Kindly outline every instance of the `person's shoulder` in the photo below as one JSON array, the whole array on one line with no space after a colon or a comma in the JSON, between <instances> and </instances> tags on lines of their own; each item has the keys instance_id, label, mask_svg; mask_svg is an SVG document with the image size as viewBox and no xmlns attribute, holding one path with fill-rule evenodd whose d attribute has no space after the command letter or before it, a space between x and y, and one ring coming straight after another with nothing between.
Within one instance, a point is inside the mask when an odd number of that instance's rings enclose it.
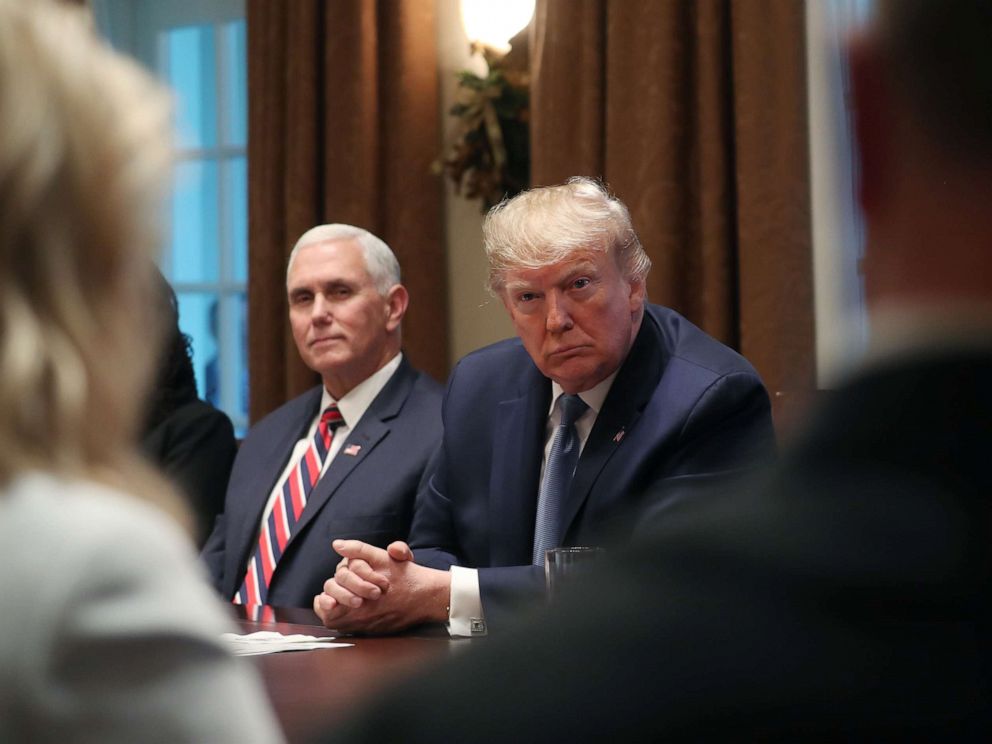
<instances>
[{"instance_id":1,"label":"person's shoulder","mask_svg":"<svg viewBox=\"0 0 992 744\"><path fill-rule=\"evenodd\" d=\"M430 374L406 364L397 371L397 375L403 374L404 379L398 381L395 376L381 395L386 395L385 400L377 400L379 414L389 416L391 412L416 423L413 431L417 431L430 438L429 431L435 422L439 432L441 410L444 394L444 388Z\"/></svg>"},{"instance_id":2,"label":"person's shoulder","mask_svg":"<svg viewBox=\"0 0 992 744\"><path fill-rule=\"evenodd\" d=\"M494 343L468 353L459 360L452 375L495 374L499 376L504 376L521 367L534 366L532 361L519 338L513 337L498 341Z\"/></svg>"},{"instance_id":3,"label":"person's shoulder","mask_svg":"<svg viewBox=\"0 0 992 744\"><path fill-rule=\"evenodd\" d=\"M109 486L91 481L57 476L52 474L37 472L21 476L13 482L4 498L8 524L34 521L30 530L32 544L46 543L57 546L60 554L73 549L84 551L91 545L98 545L110 539L118 546L123 541L137 545L148 545L151 541L159 548L168 546L170 550L183 551L188 540L174 520L154 505L123 493Z\"/></svg>"},{"instance_id":4,"label":"person's shoulder","mask_svg":"<svg viewBox=\"0 0 992 744\"><path fill-rule=\"evenodd\" d=\"M161 423L160 427L164 432L164 437L167 442L190 437L194 440L200 440L209 437L217 437L234 443L234 428L229 415L197 397L178 408Z\"/></svg>"},{"instance_id":5,"label":"person's shoulder","mask_svg":"<svg viewBox=\"0 0 992 744\"><path fill-rule=\"evenodd\" d=\"M429 400L435 400L439 403L443 396L444 388L433 376L424 371L411 367L411 372L413 375L413 393L417 396Z\"/></svg>"},{"instance_id":6,"label":"person's shoulder","mask_svg":"<svg viewBox=\"0 0 992 744\"><path fill-rule=\"evenodd\" d=\"M645 309L649 322L653 322L669 347L670 358L684 364L707 371L716 377L737 374L752 376L758 380L758 374L752 365L739 353L707 333L679 313L664 306L648 304Z\"/></svg>"},{"instance_id":7,"label":"person's shoulder","mask_svg":"<svg viewBox=\"0 0 992 744\"><path fill-rule=\"evenodd\" d=\"M23 556L15 562L24 569L17 578L5 583L12 595L33 596L39 611L101 601L97 597L125 596L142 593L150 586L161 588L164 596L189 598L195 595L198 603L205 604L210 593L201 583L192 540L163 509L103 484L44 473L32 473L17 478L2 496L5 552Z\"/></svg>"},{"instance_id":8,"label":"person's shoulder","mask_svg":"<svg viewBox=\"0 0 992 744\"><path fill-rule=\"evenodd\" d=\"M295 426L304 420L312 420L316 415L322 392L322 386L318 384L270 412L253 424L249 429L245 437L245 441L261 436L266 437L271 435L273 429L280 429L289 423Z\"/></svg>"},{"instance_id":9,"label":"person's shoulder","mask_svg":"<svg viewBox=\"0 0 992 744\"><path fill-rule=\"evenodd\" d=\"M226 413L207 402L199 398L195 398L177 409L176 413L187 419L194 420L215 421L230 420Z\"/></svg>"}]
</instances>

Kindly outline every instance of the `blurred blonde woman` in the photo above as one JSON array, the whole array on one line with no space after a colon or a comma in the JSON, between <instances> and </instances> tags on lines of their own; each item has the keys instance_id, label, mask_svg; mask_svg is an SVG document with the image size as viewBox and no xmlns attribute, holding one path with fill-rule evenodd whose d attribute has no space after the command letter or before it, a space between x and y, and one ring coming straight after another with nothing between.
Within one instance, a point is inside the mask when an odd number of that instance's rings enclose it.
<instances>
[{"instance_id":1,"label":"blurred blonde woman","mask_svg":"<svg viewBox=\"0 0 992 744\"><path fill-rule=\"evenodd\" d=\"M73 10L42 0L0 0L0 595L0 742L267 742L281 739L254 669L227 655L218 638L229 626L211 591L201 583L180 500L136 455L134 440L161 333L150 299L156 221L169 171L168 97L139 70L100 44Z\"/></svg>"}]
</instances>

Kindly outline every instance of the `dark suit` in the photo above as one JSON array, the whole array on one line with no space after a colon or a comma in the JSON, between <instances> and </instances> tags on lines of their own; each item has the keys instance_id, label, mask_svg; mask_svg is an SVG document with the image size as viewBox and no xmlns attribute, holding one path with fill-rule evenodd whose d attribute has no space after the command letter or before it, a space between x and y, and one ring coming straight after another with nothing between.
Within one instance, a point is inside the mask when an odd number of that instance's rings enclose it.
<instances>
[{"instance_id":1,"label":"dark suit","mask_svg":"<svg viewBox=\"0 0 992 744\"><path fill-rule=\"evenodd\" d=\"M943 355L874 369L830 398L809 432L784 454L778 467L748 488L682 503L650 539L609 559L594 586L578 588L564 603L510 636L475 645L461 662L382 700L382 710L340 737L348 741L492 741L851 740L988 741L992 732L990 600L992 576L992 351Z\"/></svg>"},{"instance_id":2,"label":"dark suit","mask_svg":"<svg viewBox=\"0 0 992 744\"><path fill-rule=\"evenodd\" d=\"M210 534L217 515L222 510L225 490L237 450L233 427L227 415L199 399L192 399L176 408L142 435L141 443L142 451L178 485L190 503L196 520L196 544L202 546Z\"/></svg>"},{"instance_id":3,"label":"dark suit","mask_svg":"<svg viewBox=\"0 0 992 744\"><path fill-rule=\"evenodd\" d=\"M583 450L562 512L564 545L596 545L628 535L636 517L665 508L709 482L768 453L775 446L768 397L756 372L741 356L711 338L672 310L647 304L640 331L609 392ZM530 565L539 485L552 383L540 373L518 339L497 343L462 358L451 377L445 399L443 447L432 464L429 485L419 493L410 542L418 562L444 570L453 564L478 568L484 610L490 621L524 597L542 591L544 570ZM647 489L660 486L649 503L640 498Z\"/></svg>"},{"instance_id":4,"label":"dark suit","mask_svg":"<svg viewBox=\"0 0 992 744\"><path fill-rule=\"evenodd\" d=\"M428 376L414 369L404 360L340 447L308 500L298 528L273 573L268 596L269 605L311 607L314 595L321 593L324 581L333 576L338 557L331 547L333 538L353 538L379 546L407 537L417 487L425 467L440 438L441 387ZM317 415L322 393L320 385L274 411L251 428L238 453L230 479L224 509L202 553L214 583L224 598L230 599L243 581L246 563L256 543L263 509L294 447ZM355 456L345 452L352 443L361 448Z\"/></svg>"}]
</instances>

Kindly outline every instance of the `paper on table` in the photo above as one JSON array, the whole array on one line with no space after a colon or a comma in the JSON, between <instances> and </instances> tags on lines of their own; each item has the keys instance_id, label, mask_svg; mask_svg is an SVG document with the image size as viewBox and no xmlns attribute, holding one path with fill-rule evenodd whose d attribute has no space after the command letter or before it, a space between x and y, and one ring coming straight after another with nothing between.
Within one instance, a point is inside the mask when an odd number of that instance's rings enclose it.
<instances>
[{"instance_id":1,"label":"paper on table","mask_svg":"<svg viewBox=\"0 0 992 744\"><path fill-rule=\"evenodd\" d=\"M236 656L267 654L288 651L339 648L352 646L354 644L336 642L336 637L318 637L300 634L286 635L273 631L259 631L247 634L223 633L220 638Z\"/></svg>"}]
</instances>

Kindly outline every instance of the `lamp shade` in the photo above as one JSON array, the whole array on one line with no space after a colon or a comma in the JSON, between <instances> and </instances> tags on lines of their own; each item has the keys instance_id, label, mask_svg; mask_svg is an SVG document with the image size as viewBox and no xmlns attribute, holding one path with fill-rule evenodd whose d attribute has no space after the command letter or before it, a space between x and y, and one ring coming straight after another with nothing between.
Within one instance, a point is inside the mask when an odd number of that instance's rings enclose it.
<instances>
[{"instance_id":1,"label":"lamp shade","mask_svg":"<svg viewBox=\"0 0 992 744\"><path fill-rule=\"evenodd\" d=\"M508 51L510 47L509 40L527 25L534 13L535 0L461 0L461 8L462 20L466 35L471 42L478 42L502 52Z\"/></svg>"}]
</instances>

